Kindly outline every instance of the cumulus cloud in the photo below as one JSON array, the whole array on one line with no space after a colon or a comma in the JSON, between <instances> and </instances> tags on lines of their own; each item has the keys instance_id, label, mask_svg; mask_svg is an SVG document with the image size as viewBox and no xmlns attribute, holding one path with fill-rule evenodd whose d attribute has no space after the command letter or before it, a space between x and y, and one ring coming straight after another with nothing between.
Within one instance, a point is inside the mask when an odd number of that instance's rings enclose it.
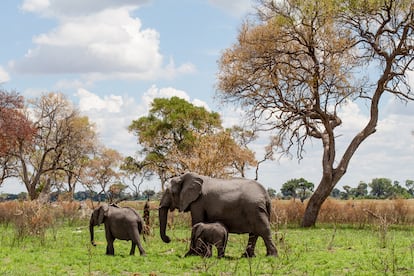
<instances>
[{"instance_id":1,"label":"cumulus cloud","mask_svg":"<svg viewBox=\"0 0 414 276\"><path fill-rule=\"evenodd\" d=\"M81 111L95 110L97 111L101 110L105 110L110 113L119 113L121 108L123 104L123 100L121 96L111 95L109 96L105 96L102 98L97 95L90 92L85 89L79 89L76 95L80 98L79 107Z\"/></svg>"},{"instance_id":2,"label":"cumulus cloud","mask_svg":"<svg viewBox=\"0 0 414 276\"><path fill-rule=\"evenodd\" d=\"M217 7L234 16L239 17L244 15L253 10L253 1L249 0L209 0L209 3Z\"/></svg>"},{"instance_id":3,"label":"cumulus cloud","mask_svg":"<svg viewBox=\"0 0 414 276\"><path fill-rule=\"evenodd\" d=\"M118 150L124 155L133 155L137 152L138 148L135 136L128 132L128 126L135 120L142 116L147 115L151 104L154 98L161 98L159 97L169 98L175 96L182 98L190 102L190 96L184 91L169 87L163 88L158 88L152 85L148 90L143 93L138 103L134 98L128 96L112 95L100 96L95 93L82 88L77 91L76 96L78 99L78 104L79 108L83 114L88 116L90 120L96 124L98 133L105 146ZM200 100L194 99L192 104L208 107L206 103Z\"/></svg>"},{"instance_id":4,"label":"cumulus cloud","mask_svg":"<svg viewBox=\"0 0 414 276\"><path fill-rule=\"evenodd\" d=\"M146 92L143 96L142 99L144 103L149 107L154 98L170 98L174 96L181 98L187 101L192 103L193 105L206 108L207 110L211 110L210 109L207 103L199 99L197 99L191 100L190 97L187 92L172 87L160 88L156 87L158 86L152 85Z\"/></svg>"},{"instance_id":5,"label":"cumulus cloud","mask_svg":"<svg viewBox=\"0 0 414 276\"><path fill-rule=\"evenodd\" d=\"M22 5L23 10L56 17L58 19L59 25L48 32L34 36L33 41L36 46L28 51L22 59L10 62L10 67L19 73L42 74L81 74L85 79L94 80L121 78L143 79L170 78L180 74L190 73L195 71L194 65L189 63L176 66L171 58L168 63L164 64L163 56L160 52L160 39L159 34L156 30L149 28L144 29L140 19L132 17L130 13L148 1L129 0L119 1L111 0L97 1L27 0Z\"/></svg>"},{"instance_id":6,"label":"cumulus cloud","mask_svg":"<svg viewBox=\"0 0 414 276\"><path fill-rule=\"evenodd\" d=\"M8 82L10 79L10 77L7 71L1 66L0 67L0 84L3 83Z\"/></svg>"},{"instance_id":7,"label":"cumulus cloud","mask_svg":"<svg viewBox=\"0 0 414 276\"><path fill-rule=\"evenodd\" d=\"M69 16L80 16L97 12L107 9L119 7L136 7L141 6L149 2L149 0L90 0L86 1L82 0L73 0L69 1L65 0L25 0L21 6L21 10L29 12L38 13L44 16L64 17Z\"/></svg>"}]
</instances>

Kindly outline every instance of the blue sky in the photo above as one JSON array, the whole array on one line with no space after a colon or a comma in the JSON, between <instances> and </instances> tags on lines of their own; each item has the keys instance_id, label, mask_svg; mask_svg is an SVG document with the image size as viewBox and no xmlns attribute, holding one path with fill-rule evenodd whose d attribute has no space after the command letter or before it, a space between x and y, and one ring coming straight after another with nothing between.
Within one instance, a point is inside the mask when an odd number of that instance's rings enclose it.
<instances>
[{"instance_id":1,"label":"blue sky","mask_svg":"<svg viewBox=\"0 0 414 276\"><path fill-rule=\"evenodd\" d=\"M125 155L134 155L137 149L136 139L125 130L132 120L147 114L149 105L154 97L180 96L193 103L221 113L225 127L240 122L243 112L228 106L224 107L214 99L218 59L221 52L235 43L239 28L246 15L253 11L252 6L255 1L245 0L73 0L28 0L22 1L6 0L1 2L0 19L2 45L0 53L0 84L3 89L16 90L28 98L36 97L45 92L54 91L64 92L97 125L100 138L106 146L116 149ZM402 105L388 97L382 102L383 110L377 132L364 143L355 155L347 174L339 185L356 186L361 180L367 182L376 177L385 177L402 182L408 179L414 179L414 137L411 133L414 129L414 104ZM275 161L265 163L261 168L259 179L265 186L279 190L282 184L290 179L303 177L317 184L321 176L321 144L314 140L307 148L307 153L301 162L284 157ZM339 153L367 119L366 107L350 103L342 110L344 122L338 142ZM263 155L263 149L268 140L267 135L263 135L252 147L259 160ZM12 191L23 190L22 184L6 183L0 191ZM157 183L149 183L148 188L158 189Z\"/></svg>"}]
</instances>

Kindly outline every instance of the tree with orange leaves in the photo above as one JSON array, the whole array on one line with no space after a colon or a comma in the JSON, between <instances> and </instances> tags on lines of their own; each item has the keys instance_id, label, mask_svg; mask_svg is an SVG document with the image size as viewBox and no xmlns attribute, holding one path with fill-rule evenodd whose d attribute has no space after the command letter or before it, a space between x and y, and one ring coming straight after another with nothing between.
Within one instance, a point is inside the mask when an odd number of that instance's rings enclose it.
<instances>
[{"instance_id":1,"label":"tree with orange leaves","mask_svg":"<svg viewBox=\"0 0 414 276\"><path fill-rule=\"evenodd\" d=\"M16 92L9 92L4 90L0 90L0 130L1 128L0 137L0 186L6 178L12 177L16 176L16 171L12 168L16 168L16 159L13 152L16 152L19 146L22 142L31 144L35 131L33 125L23 112L24 102L24 98Z\"/></svg>"}]
</instances>

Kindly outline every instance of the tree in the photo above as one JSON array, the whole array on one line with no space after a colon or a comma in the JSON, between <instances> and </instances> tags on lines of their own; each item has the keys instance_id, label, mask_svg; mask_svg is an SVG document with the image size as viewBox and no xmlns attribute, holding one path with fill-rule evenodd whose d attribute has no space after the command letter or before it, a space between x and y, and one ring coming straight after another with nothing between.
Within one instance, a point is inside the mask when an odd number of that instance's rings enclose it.
<instances>
[{"instance_id":1,"label":"tree","mask_svg":"<svg viewBox=\"0 0 414 276\"><path fill-rule=\"evenodd\" d=\"M24 98L16 92L9 92L4 90L0 90L0 130L1 128L0 137L0 186L6 178L13 177L17 177L18 175L16 171L17 161L15 157L15 153L18 149L18 144L31 144L35 131L34 127L30 121L25 115L23 111L24 105Z\"/></svg>"},{"instance_id":2,"label":"tree","mask_svg":"<svg viewBox=\"0 0 414 276\"><path fill-rule=\"evenodd\" d=\"M374 178L369 185L370 189L371 187L370 195L376 198L383 199L390 197L393 193L393 188L391 180L386 178Z\"/></svg>"},{"instance_id":3,"label":"tree","mask_svg":"<svg viewBox=\"0 0 414 276\"><path fill-rule=\"evenodd\" d=\"M406 188L407 186L408 192L413 198L414 194L414 180L406 180L405 183Z\"/></svg>"},{"instance_id":4,"label":"tree","mask_svg":"<svg viewBox=\"0 0 414 276\"><path fill-rule=\"evenodd\" d=\"M244 175L244 171L248 165L255 165L254 154L245 146L239 146L231 135L231 131L222 130L220 115L215 112L209 112L203 107L197 107L183 99L176 97L154 99L148 115L133 121L128 129L138 137L138 141L142 148L140 154L144 157L142 161L135 161L135 163L156 173L160 177L162 190L164 190L164 184L168 178L186 171L191 171L206 175L219 177L237 174Z\"/></svg>"},{"instance_id":5,"label":"tree","mask_svg":"<svg viewBox=\"0 0 414 276\"><path fill-rule=\"evenodd\" d=\"M212 133L221 127L221 121L218 113L213 112L209 112L204 108L195 106L183 99L176 97L171 98L158 98L153 100L149 114L133 121L129 127L129 130L138 137L138 142L142 147L140 153L144 158L143 162L155 172L158 174L161 182L162 190L164 190L164 184L168 178L183 171L182 164L171 162L170 153L174 151L189 152L197 136L196 135Z\"/></svg>"},{"instance_id":6,"label":"tree","mask_svg":"<svg viewBox=\"0 0 414 276\"><path fill-rule=\"evenodd\" d=\"M309 182L303 178L299 178L301 179L292 179L288 181L282 185L281 192L284 197L300 198L302 202L308 197L309 197L311 193L313 190L314 184L310 182Z\"/></svg>"},{"instance_id":7,"label":"tree","mask_svg":"<svg viewBox=\"0 0 414 276\"><path fill-rule=\"evenodd\" d=\"M125 199L124 193L125 189L127 189L128 186L120 182L110 185L108 190L108 194L109 196L110 202L116 202Z\"/></svg>"},{"instance_id":8,"label":"tree","mask_svg":"<svg viewBox=\"0 0 414 276\"><path fill-rule=\"evenodd\" d=\"M308 202L301 226L308 227L315 225L319 211L323 203L346 172L350 161L360 144L376 131L379 113L379 101L386 95L393 95L402 100L414 100L412 91L407 81L406 72L412 68L414 56L414 44L412 38L414 34L414 8L411 0L389 0L365 1L363 6L359 1L343 0L318 0L304 1L286 0L282 1L260 0L258 10L258 22L247 21L241 28L237 43L224 52L219 62L218 93L225 102L241 104L259 130L274 130L278 139L282 144L281 150L285 153L295 152L299 159L303 158L304 148L307 141L314 139L321 141L322 147L322 175L318 186ZM342 156L337 156L337 127L343 124L338 112L343 105L350 101L363 102L369 109L369 120L357 134L351 139Z\"/></svg>"},{"instance_id":9,"label":"tree","mask_svg":"<svg viewBox=\"0 0 414 276\"><path fill-rule=\"evenodd\" d=\"M83 140L93 137L90 135L81 135L82 132L88 133L91 132L89 123L78 123L86 119L80 117L79 113L69 100L66 99L63 94L55 93L47 93L38 98L29 101L27 111L32 119L35 132L32 141L18 140L18 145L17 150L13 152L14 157L17 161L17 166L14 167L16 174L20 177L26 188L30 199L37 199L40 195L43 199L47 199L53 185L58 182L62 181L63 177L62 173L71 171L71 166L77 166L75 158L83 158L88 151L85 147L90 141ZM73 156L78 150L80 155Z\"/></svg>"},{"instance_id":10,"label":"tree","mask_svg":"<svg viewBox=\"0 0 414 276\"><path fill-rule=\"evenodd\" d=\"M354 191L353 194L356 198L363 198L367 196L368 194L368 184L362 181L360 181L357 187L352 191Z\"/></svg>"},{"instance_id":11,"label":"tree","mask_svg":"<svg viewBox=\"0 0 414 276\"><path fill-rule=\"evenodd\" d=\"M393 193L393 197L396 198L410 198L411 195L410 195L409 191L402 186L400 185L399 181L394 181L393 188L392 186Z\"/></svg>"},{"instance_id":12,"label":"tree","mask_svg":"<svg viewBox=\"0 0 414 276\"><path fill-rule=\"evenodd\" d=\"M268 188L267 191L268 194L270 198L276 198L277 196L277 192L276 190L272 188Z\"/></svg>"},{"instance_id":13,"label":"tree","mask_svg":"<svg viewBox=\"0 0 414 276\"><path fill-rule=\"evenodd\" d=\"M201 135L193 142L193 146L189 152L176 149L171 151L170 157L173 164L179 164L184 170L182 171L190 171L209 176L219 178L226 178L230 176L238 175L244 178L245 169L249 166L254 166L256 162L253 152L247 148L239 146L232 137L230 131L229 130L207 135Z\"/></svg>"},{"instance_id":14,"label":"tree","mask_svg":"<svg viewBox=\"0 0 414 276\"><path fill-rule=\"evenodd\" d=\"M104 193L107 199L112 199L109 193L111 185L120 183L121 174L118 169L123 159L120 153L115 150L109 148L101 147L97 152L94 157L90 160L85 168L85 172L82 174L81 183L90 191L94 191L97 187L98 191L98 196ZM118 185L113 187L119 187Z\"/></svg>"},{"instance_id":15,"label":"tree","mask_svg":"<svg viewBox=\"0 0 414 276\"><path fill-rule=\"evenodd\" d=\"M82 175L89 160L89 157L97 151L98 145L98 139L97 139L94 125L90 123L88 117L75 116L68 124L68 131L70 132L67 138L66 145L62 155L60 163L62 168L63 177L62 187L65 187L71 198L73 198L76 186Z\"/></svg>"},{"instance_id":16,"label":"tree","mask_svg":"<svg viewBox=\"0 0 414 276\"><path fill-rule=\"evenodd\" d=\"M331 193L331 196L334 198L340 198L341 192L338 188L334 188Z\"/></svg>"},{"instance_id":17,"label":"tree","mask_svg":"<svg viewBox=\"0 0 414 276\"><path fill-rule=\"evenodd\" d=\"M133 192L133 196L135 199L139 199L141 195L140 188L143 183L145 179L150 180L154 173L146 165L145 167L145 162L137 162L133 157L129 156L122 161L120 168L124 175L128 178L131 183L132 187L128 186ZM139 178L138 184L135 182Z\"/></svg>"}]
</instances>

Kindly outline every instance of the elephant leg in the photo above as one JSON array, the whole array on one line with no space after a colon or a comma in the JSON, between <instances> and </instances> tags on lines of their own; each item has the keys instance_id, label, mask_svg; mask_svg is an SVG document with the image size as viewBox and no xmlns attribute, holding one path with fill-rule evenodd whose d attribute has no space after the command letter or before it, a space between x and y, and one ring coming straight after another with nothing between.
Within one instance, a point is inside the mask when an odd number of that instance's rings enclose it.
<instances>
[{"instance_id":1,"label":"elephant leg","mask_svg":"<svg viewBox=\"0 0 414 276\"><path fill-rule=\"evenodd\" d=\"M213 245L209 244L204 248L206 248L204 256L208 258L212 257L212 246Z\"/></svg>"},{"instance_id":2,"label":"elephant leg","mask_svg":"<svg viewBox=\"0 0 414 276\"><path fill-rule=\"evenodd\" d=\"M133 229L132 236L132 245L130 253L130 255L134 255L135 253L135 246L137 246L139 250L141 256L142 255L146 255L146 253L142 246L140 241L140 237L138 229L138 227L134 227Z\"/></svg>"},{"instance_id":3,"label":"elephant leg","mask_svg":"<svg viewBox=\"0 0 414 276\"><path fill-rule=\"evenodd\" d=\"M130 255L134 255L135 253L135 249L136 245L135 242L132 241L131 244Z\"/></svg>"},{"instance_id":4,"label":"elephant leg","mask_svg":"<svg viewBox=\"0 0 414 276\"><path fill-rule=\"evenodd\" d=\"M109 239L107 237L107 242L106 255L114 255L114 245L113 247L114 240L113 238Z\"/></svg>"},{"instance_id":5,"label":"elephant leg","mask_svg":"<svg viewBox=\"0 0 414 276\"><path fill-rule=\"evenodd\" d=\"M243 257L255 257L255 252L254 254L255 247L258 237L259 236L251 233L249 233L249 238L247 246L244 255L243 253Z\"/></svg>"},{"instance_id":6,"label":"elephant leg","mask_svg":"<svg viewBox=\"0 0 414 276\"><path fill-rule=\"evenodd\" d=\"M105 234L107 242L106 254L109 255L114 255L114 247L113 245L115 238L112 234L109 226L105 225Z\"/></svg>"},{"instance_id":7,"label":"elephant leg","mask_svg":"<svg viewBox=\"0 0 414 276\"><path fill-rule=\"evenodd\" d=\"M217 248L218 254L218 258L220 258L224 257L225 253L225 246L223 242L221 242L216 246Z\"/></svg>"},{"instance_id":8,"label":"elephant leg","mask_svg":"<svg viewBox=\"0 0 414 276\"><path fill-rule=\"evenodd\" d=\"M190 244L190 247L188 251L185 255L185 257L193 255L197 255L197 254L196 252L193 244Z\"/></svg>"},{"instance_id":9,"label":"elephant leg","mask_svg":"<svg viewBox=\"0 0 414 276\"><path fill-rule=\"evenodd\" d=\"M277 256L278 254L276 247L272 240L270 228L262 237L264 241L266 248L267 252L267 256Z\"/></svg>"},{"instance_id":10,"label":"elephant leg","mask_svg":"<svg viewBox=\"0 0 414 276\"><path fill-rule=\"evenodd\" d=\"M187 253L186 252L185 257L193 255L197 255L196 249L195 245L196 246L194 234L192 233L189 249Z\"/></svg>"},{"instance_id":11,"label":"elephant leg","mask_svg":"<svg viewBox=\"0 0 414 276\"><path fill-rule=\"evenodd\" d=\"M139 240L138 241L137 246L139 250L140 254L140 255L145 256L146 254L146 253L141 244Z\"/></svg>"}]
</instances>

